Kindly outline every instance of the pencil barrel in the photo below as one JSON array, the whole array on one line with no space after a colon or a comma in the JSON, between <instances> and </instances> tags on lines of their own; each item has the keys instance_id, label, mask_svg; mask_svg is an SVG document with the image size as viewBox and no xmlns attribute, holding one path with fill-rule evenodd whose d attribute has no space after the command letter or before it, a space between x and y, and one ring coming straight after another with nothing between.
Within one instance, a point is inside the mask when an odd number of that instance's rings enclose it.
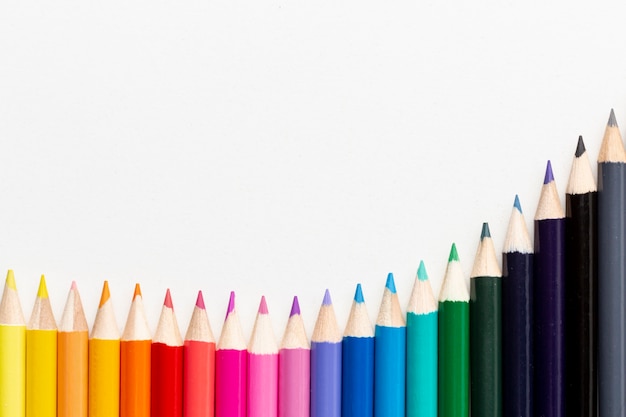
<instances>
[{"instance_id":1,"label":"pencil barrel","mask_svg":"<svg viewBox=\"0 0 626 417\"><path fill-rule=\"evenodd\" d=\"M341 379L342 357L342 346L341 342L337 343L323 342L311 342L311 417L341 417Z\"/></svg>"},{"instance_id":2,"label":"pencil barrel","mask_svg":"<svg viewBox=\"0 0 626 417\"><path fill-rule=\"evenodd\" d=\"M342 417L373 417L374 391L374 337L344 337L342 343Z\"/></svg>"},{"instance_id":3,"label":"pencil barrel","mask_svg":"<svg viewBox=\"0 0 626 417\"><path fill-rule=\"evenodd\" d=\"M406 327L392 327L375 325L375 360L374 409L374 416L379 417L405 417L405 386L406 364Z\"/></svg>"},{"instance_id":4,"label":"pencil barrel","mask_svg":"<svg viewBox=\"0 0 626 417\"><path fill-rule=\"evenodd\" d=\"M215 413L216 417L245 417L247 412L247 365L248 355L246 350L222 349L216 350L216 376Z\"/></svg>"},{"instance_id":5,"label":"pencil barrel","mask_svg":"<svg viewBox=\"0 0 626 417\"><path fill-rule=\"evenodd\" d=\"M89 417L107 417L119 415L120 375L120 340L114 340L90 339L89 345Z\"/></svg>"},{"instance_id":6,"label":"pencil barrel","mask_svg":"<svg viewBox=\"0 0 626 417\"><path fill-rule=\"evenodd\" d=\"M182 417L183 410L182 403L183 378L182 374L183 370L183 346L169 346L162 343L153 343L151 351L151 417Z\"/></svg>"},{"instance_id":7,"label":"pencil barrel","mask_svg":"<svg viewBox=\"0 0 626 417\"><path fill-rule=\"evenodd\" d=\"M438 384L439 388L438 407L440 417L469 417L469 302L444 301L439 303L438 317L439 359Z\"/></svg>"},{"instance_id":8,"label":"pencil barrel","mask_svg":"<svg viewBox=\"0 0 626 417\"><path fill-rule=\"evenodd\" d=\"M502 380L501 363L502 330L501 313L501 277L472 277L470 281L470 359L471 379L470 383L471 395L471 415L497 417L502 416L502 393L501 388Z\"/></svg>"},{"instance_id":9,"label":"pencil barrel","mask_svg":"<svg viewBox=\"0 0 626 417\"><path fill-rule=\"evenodd\" d=\"M185 417L214 417L215 387L215 343L187 340L184 345L183 372L184 377L183 408Z\"/></svg>"},{"instance_id":10,"label":"pencil barrel","mask_svg":"<svg viewBox=\"0 0 626 417\"><path fill-rule=\"evenodd\" d=\"M120 417L150 417L150 394L151 372L151 340L133 340L131 341L121 341L120 346L120 360L121 364L120 369Z\"/></svg>"},{"instance_id":11,"label":"pencil barrel","mask_svg":"<svg viewBox=\"0 0 626 417\"><path fill-rule=\"evenodd\" d=\"M57 330L26 330L26 417L56 417L57 409Z\"/></svg>"},{"instance_id":12,"label":"pencil barrel","mask_svg":"<svg viewBox=\"0 0 626 417\"><path fill-rule=\"evenodd\" d=\"M88 417L88 331L73 331L71 332L58 332L58 368L57 375L58 379L57 388L58 395L57 400L58 417Z\"/></svg>"},{"instance_id":13,"label":"pencil barrel","mask_svg":"<svg viewBox=\"0 0 626 417\"><path fill-rule=\"evenodd\" d=\"M277 415L278 399L278 354L253 354L249 353L248 358L248 410L247 417L274 417Z\"/></svg>"},{"instance_id":14,"label":"pencil barrel","mask_svg":"<svg viewBox=\"0 0 626 417\"><path fill-rule=\"evenodd\" d=\"M436 311L426 314L407 313L407 353L406 362L407 366L406 383L406 417L437 417L437 365L438 361L437 348L437 324L438 314Z\"/></svg>"},{"instance_id":15,"label":"pencil barrel","mask_svg":"<svg viewBox=\"0 0 626 417\"><path fill-rule=\"evenodd\" d=\"M278 382L279 386L278 397L278 417L309 417L310 413L310 349L296 348L298 349L281 349L279 352L279 378Z\"/></svg>"},{"instance_id":16,"label":"pencil barrel","mask_svg":"<svg viewBox=\"0 0 626 417\"><path fill-rule=\"evenodd\" d=\"M25 415L25 398L26 376L25 359L26 361L26 338L25 334L26 330L25 326L13 325L0 325L0 415L4 416L21 417Z\"/></svg>"}]
</instances>

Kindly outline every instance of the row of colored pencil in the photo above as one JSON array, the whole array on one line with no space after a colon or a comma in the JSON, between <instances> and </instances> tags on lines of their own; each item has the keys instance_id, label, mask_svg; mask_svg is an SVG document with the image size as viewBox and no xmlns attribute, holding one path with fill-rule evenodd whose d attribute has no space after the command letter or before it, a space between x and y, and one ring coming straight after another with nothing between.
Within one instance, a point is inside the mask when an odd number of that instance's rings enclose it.
<instances>
[{"instance_id":1,"label":"row of colored pencil","mask_svg":"<svg viewBox=\"0 0 626 417\"><path fill-rule=\"evenodd\" d=\"M232 292L220 340L216 346L200 291L185 338L181 338L168 289L157 329L151 336L143 308L140 288L136 287L125 330L119 335L106 282L90 337L76 284L72 284L58 330L50 306L43 276L29 325L25 324L12 271L8 273L0 308L0 416L131 416L306 417L531 416L598 416L625 416L626 405L626 154L612 110L598 160L598 188L581 137L578 143L566 193L566 211L562 207L549 161L534 221L534 248L524 220L519 199L515 197L500 268L488 225L483 225L468 290L454 243L437 304L424 266L421 262L405 316L401 310L392 273L388 275L379 312L374 328L368 316L361 286L357 286L345 332L341 334L327 289L309 345L296 296L281 345L275 340L266 302L263 296L250 340L246 343L235 308L235 296Z\"/></svg>"}]
</instances>

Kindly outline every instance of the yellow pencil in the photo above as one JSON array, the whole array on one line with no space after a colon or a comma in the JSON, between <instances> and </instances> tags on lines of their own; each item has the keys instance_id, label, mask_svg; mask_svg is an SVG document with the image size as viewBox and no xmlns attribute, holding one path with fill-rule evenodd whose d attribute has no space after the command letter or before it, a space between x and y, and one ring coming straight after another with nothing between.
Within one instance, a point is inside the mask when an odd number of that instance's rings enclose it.
<instances>
[{"instance_id":1,"label":"yellow pencil","mask_svg":"<svg viewBox=\"0 0 626 417\"><path fill-rule=\"evenodd\" d=\"M98 310L94 323L89 344L89 417L104 417L119 416L120 372L120 335L114 315L107 281L105 281Z\"/></svg>"},{"instance_id":2,"label":"yellow pencil","mask_svg":"<svg viewBox=\"0 0 626 417\"><path fill-rule=\"evenodd\" d=\"M26 417L56 417L57 410L56 406L57 386L57 329L49 299L44 275L42 275L31 318L26 331Z\"/></svg>"},{"instance_id":3,"label":"yellow pencil","mask_svg":"<svg viewBox=\"0 0 626 417\"><path fill-rule=\"evenodd\" d=\"M25 338L26 326L17 291L13 271L9 270L7 276L3 294L0 303L0 416L25 417Z\"/></svg>"}]
</instances>

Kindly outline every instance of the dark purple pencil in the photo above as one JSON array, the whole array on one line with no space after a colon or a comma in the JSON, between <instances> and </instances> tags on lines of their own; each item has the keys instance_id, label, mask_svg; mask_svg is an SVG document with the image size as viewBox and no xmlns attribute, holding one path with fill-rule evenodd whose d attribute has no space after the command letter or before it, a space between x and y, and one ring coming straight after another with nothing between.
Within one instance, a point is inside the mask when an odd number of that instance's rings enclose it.
<instances>
[{"instance_id":1,"label":"dark purple pencil","mask_svg":"<svg viewBox=\"0 0 626 417\"><path fill-rule=\"evenodd\" d=\"M565 217L556 187L550 162L548 161L545 178L535 218L535 241L533 299L534 332L533 336L534 352L534 415L545 417L565 417L564 344L564 324L565 290L564 283L565 257Z\"/></svg>"}]
</instances>

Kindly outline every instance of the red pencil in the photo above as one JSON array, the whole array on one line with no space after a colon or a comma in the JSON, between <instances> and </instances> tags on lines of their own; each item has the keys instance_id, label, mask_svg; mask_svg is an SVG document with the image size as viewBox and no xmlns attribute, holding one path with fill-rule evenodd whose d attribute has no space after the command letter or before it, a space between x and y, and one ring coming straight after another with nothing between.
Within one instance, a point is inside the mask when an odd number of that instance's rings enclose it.
<instances>
[{"instance_id":1,"label":"red pencil","mask_svg":"<svg viewBox=\"0 0 626 417\"><path fill-rule=\"evenodd\" d=\"M151 417L182 417L183 413L182 401L183 395L183 342L177 324L170 293L168 288L160 318L151 348Z\"/></svg>"},{"instance_id":2,"label":"red pencil","mask_svg":"<svg viewBox=\"0 0 626 417\"><path fill-rule=\"evenodd\" d=\"M196 303L185 338L184 347L184 384L183 404L185 417L214 417L215 360L215 342L205 308L202 292L199 291Z\"/></svg>"}]
</instances>

